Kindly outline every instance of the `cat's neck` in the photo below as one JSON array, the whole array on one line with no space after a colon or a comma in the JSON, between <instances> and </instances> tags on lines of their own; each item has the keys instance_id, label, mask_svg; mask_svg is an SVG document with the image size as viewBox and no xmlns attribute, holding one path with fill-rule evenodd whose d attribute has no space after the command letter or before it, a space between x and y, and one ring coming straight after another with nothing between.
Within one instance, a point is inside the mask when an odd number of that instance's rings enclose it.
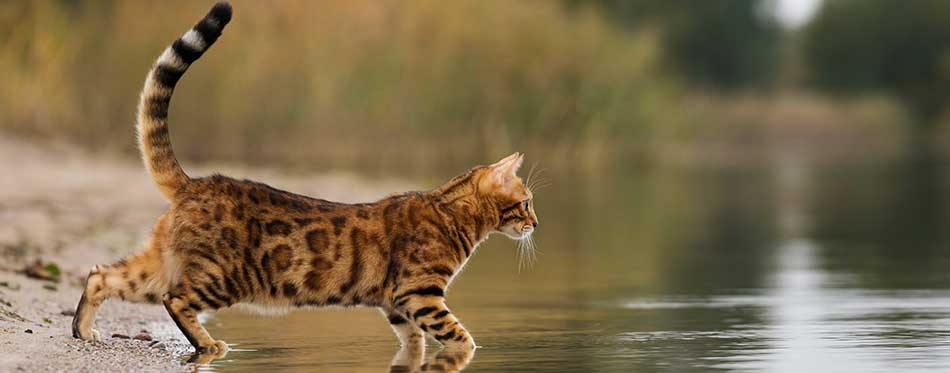
<instances>
[{"instance_id":1,"label":"cat's neck","mask_svg":"<svg viewBox=\"0 0 950 373\"><path fill-rule=\"evenodd\" d=\"M457 232L462 235L469 250L474 251L477 245L488 236L498 223L497 209L490 200L478 196L475 192L473 184L462 184L446 192L441 188L430 193L431 200L442 216L444 224L452 231Z\"/></svg>"}]
</instances>

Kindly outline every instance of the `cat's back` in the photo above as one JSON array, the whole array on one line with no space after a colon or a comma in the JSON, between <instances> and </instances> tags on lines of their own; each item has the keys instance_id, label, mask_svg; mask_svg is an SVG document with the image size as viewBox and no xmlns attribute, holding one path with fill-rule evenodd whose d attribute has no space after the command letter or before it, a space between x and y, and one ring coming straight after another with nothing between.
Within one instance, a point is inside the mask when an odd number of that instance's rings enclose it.
<instances>
[{"instance_id":1,"label":"cat's back","mask_svg":"<svg viewBox=\"0 0 950 373\"><path fill-rule=\"evenodd\" d=\"M269 216L283 216L290 218L306 215L342 213L353 205L333 202L301 195L275 188L263 183L247 180L240 180L216 174L208 177L195 179L178 193L172 207L177 212L185 212L189 214L178 214L179 217L220 222L228 220L245 221L255 218L260 219Z\"/></svg>"},{"instance_id":2,"label":"cat's back","mask_svg":"<svg viewBox=\"0 0 950 373\"><path fill-rule=\"evenodd\" d=\"M343 217L354 214L355 205L337 203L305 196L277 189L262 183L246 180L239 180L220 175L213 175L205 178L195 179L177 193L171 209L177 238L186 240L191 236L199 240L221 241L234 248L247 246L258 247L270 241L283 241L294 237L301 238L317 227L330 228ZM368 212L359 214L368 216Z\"/></svg>"}]
</instances>

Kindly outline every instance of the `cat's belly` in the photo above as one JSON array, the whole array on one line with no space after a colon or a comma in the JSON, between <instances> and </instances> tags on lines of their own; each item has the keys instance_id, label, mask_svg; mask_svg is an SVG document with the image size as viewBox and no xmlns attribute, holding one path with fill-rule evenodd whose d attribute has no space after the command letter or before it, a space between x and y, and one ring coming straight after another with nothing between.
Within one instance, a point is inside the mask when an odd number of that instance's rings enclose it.
<instances>
[{"instance_id":1,"label":"cat's belly","mask_svg":"<svg viewBox=\"0 0 950 373\"><path fill-rule=\"evenodd\" d=\"M326 304L322 305L310 304L295 304L278 300L270 301L262 301L244 302L233 305L232 308L264 316L283 316L294 310L309 309L334 308L377 308L380 306L373 304Z\"/></svg>"},{"instance_id":2,"label":"cat's belly","mask_svg":"<svg viewBox=\"0 0 950 373\"><path fill-rule=\"evenodd\" d=\"M260 315L267 316L280 316L288 314L291 311L298 308L289 303L281 302L248 302L244 303L239 303L234 305L233 308Z\"/></svg>"}]
</instances>

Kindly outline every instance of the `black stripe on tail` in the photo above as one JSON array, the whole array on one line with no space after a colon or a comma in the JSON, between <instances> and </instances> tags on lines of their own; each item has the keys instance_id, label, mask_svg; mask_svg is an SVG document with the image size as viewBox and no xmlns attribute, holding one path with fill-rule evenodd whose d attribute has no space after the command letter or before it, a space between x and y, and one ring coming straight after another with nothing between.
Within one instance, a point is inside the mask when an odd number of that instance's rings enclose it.
<instances>
[{"instance_id":1,"label":"black stripe on tail","mask_svg":"<svg viewBox=\"0 0 950 373\"><path fill-rule=\"evenodd\" d=\"M172 45L172 49L185 63L190 64L199 58L218 38L221 34L224 27L230 22L232 14L232 10L229 4L221 2L216 4L202 20L192 28L201 38L204 44L203 48L199 46L194 46L184 42L182 38L177 39Z\"/></svg>"}]
</instances>

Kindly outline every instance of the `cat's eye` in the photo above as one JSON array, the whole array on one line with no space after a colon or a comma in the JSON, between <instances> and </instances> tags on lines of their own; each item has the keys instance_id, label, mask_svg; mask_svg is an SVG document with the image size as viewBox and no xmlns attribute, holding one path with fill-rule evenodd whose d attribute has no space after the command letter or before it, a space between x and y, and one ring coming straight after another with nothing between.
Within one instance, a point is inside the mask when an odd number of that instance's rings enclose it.
<instances>
[{"instance_id":1,"label":"cat's eye","mask_svg":"<svg viewBox=\"0 0 950 373\"><path fill-rule=\"evenodd\" d=\"M525 209L528 209L529 207L529 201L531 200L526 200L522 201L522 204Z\"/></svg>"}]
</instances>

